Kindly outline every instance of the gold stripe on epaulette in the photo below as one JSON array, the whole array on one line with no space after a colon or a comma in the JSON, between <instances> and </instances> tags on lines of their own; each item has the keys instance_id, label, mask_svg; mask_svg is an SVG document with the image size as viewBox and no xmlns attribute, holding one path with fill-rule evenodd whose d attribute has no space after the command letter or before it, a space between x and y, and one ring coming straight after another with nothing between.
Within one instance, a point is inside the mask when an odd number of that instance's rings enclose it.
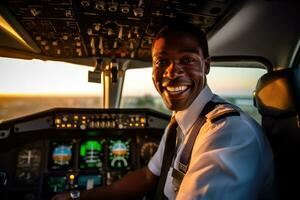
<instances>
[{"instance_id":1,"label":"gold stripe on epaulette","mask_svg":"<svg viewBox=\"0 0 300 200\"><path fill-rule=\"evenodd\" d=\"M233 109L228 109L221 111L210 116L205 116L212 122L216 121L216 119L221 118L223 117L220 117L224 115L224 117L226 116L239 115L239 112Z\"/></svg>"}]
</instances>

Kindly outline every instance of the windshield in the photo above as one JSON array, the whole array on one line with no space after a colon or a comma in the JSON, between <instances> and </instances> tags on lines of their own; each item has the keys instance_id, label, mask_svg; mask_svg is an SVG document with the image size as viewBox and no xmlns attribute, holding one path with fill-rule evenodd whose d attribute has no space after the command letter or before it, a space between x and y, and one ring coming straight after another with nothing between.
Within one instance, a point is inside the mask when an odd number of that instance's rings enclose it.
<instances>
[{"instance_id":1,"label":"windshield","mask_svg":"<svg viewBox=\"0 0 300 200\"><path fill-rule=\"evenodd\" d=\"M88 83L88 72L92 68L67 63L59 62L35 60L26 60L6 58L0 58L0 73L0 121L5 120L57 107L102 108L102 103L103 85L95 83ZM212 67L208 77L208 83L213 91L239 106L250 114L259 121L260 117L253 105L252 96L257 80L267 70L252 68L214 67ZM123 108L151 108L169 114L171 113L164 105L161 99L153 86L151 72L151 67L139 69L131 69L126 71L121 106Z\"/></svg>"},{"instance_id":2,"label":"windshield","mask_svg":"<svg viewBox=\"0 0 300 200\"><path fill-rule=\"evenodd\" d=\"M102 101L100 94L102 95L103 91L102 85L88 82L88 71L92 70L88 67L61 62L34 60L26 60L6 58L0 58L0 121L25 115L41 111L55 107L101 107Z\"/></svg>"},{"instance_id":3,"label":"windshield","mask_svg":"<svg viewBox=\"0 0 300 200\"><path fill-rule=\"evenodd\" d=\"M258 78L267 72L265 71L267 70L255 68L244 68L212 66L210 72L207 76L208 84L213 92L221 96L232 103L237 105L245 111L247 112L258 121L260 121L260 116L257 112L257 109L253 105L253 92L255 88ZM150 108L170 114L170 111L165 107L154 86L151 78L152 68L146 68L144 69L134 69L126 71L126 76L124 84L122 103L122 107L126 107L130 108L135 107L139 107Z\"/></svg>"}]
</instances>

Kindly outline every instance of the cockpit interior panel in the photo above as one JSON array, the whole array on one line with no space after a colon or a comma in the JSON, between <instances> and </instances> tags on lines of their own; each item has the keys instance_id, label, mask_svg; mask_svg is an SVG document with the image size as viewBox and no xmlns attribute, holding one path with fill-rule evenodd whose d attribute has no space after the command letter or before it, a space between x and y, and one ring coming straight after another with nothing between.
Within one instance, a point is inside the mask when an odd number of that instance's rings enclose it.
<instances>
[{"instance_id":1,"label":"cockpit interior panel","mask_svg":"<svg viewBox=\"0 0 300 200\"><path fill-rule=\"evenodd\" d=\"M0 157L0 171L6 178L5 193L1 193L1 198L30 199L50 199L54 194L76 188L81 189L90 189L99 186L108 185L134 170L146 166L158 147L163 131L169 120L169 116L152 110L144 109L98 109L58 108L0 123L1 138L0 143L1 152Z\"/></svg>"}]
</instances>

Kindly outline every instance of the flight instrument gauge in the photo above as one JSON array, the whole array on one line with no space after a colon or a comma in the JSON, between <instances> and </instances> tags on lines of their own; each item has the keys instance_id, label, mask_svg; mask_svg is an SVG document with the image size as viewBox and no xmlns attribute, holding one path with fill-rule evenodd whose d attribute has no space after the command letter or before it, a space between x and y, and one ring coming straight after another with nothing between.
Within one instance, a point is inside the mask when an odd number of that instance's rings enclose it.
<instances>
[{"instance_id":1,"label":"flight instrument gauge","mask_svg":"<svg viewBox=\"0 0 300 200\"><path fill-rule=\"evenodd\" d=\"M41 161L41 151L38 149L24 149L19 152L17 160L16 176L17 182L22 183L31 184L35 182L38 178L39 176L39 172Z\"/></svg>"},{"instance_id":2,"label":"flight instrument gauge","mask_svg":"<svg viewBox=\"0 0 300 200\"><path fill-rule=\"evenodd\" d=\"M158 144L155 142L147 142L143 144L141 148L140 154L142 162L142 163L146 165L150 160L157 150L158 148Z\"/></svg>"},{"instance_id":3,"label":"flight instrument gauge","mask_svg":"<svg viewBox=\"0 0 300 200\"><path fill-rule=\"evenodd\" d=\"M131 164L131 139L115 139L117 140L112 139L110 140L109 141L109 167L112 169L126 169L130 168Z\"/></svg>"}]
</instances>

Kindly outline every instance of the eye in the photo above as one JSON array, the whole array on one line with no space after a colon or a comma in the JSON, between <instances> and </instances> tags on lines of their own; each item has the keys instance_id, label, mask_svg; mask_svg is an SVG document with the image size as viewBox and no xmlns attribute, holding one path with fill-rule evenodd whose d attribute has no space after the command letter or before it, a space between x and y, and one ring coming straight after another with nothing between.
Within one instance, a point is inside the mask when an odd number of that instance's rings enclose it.
<instances>
[{"instance_id":1,"label":"eye","mask_svg":"<svg viewBox=\"0 0 300 200\"><path fill-rule=\"evenodd\" d=\"M154 66L157 67L163 67L169 65L169 61L166 59L158 59L154 61Z\"/></svg>"},{"instance_id":2,"label":"eye","mask_svg":"<svg viewBox=\"0 0 300 200\"><path fill-rule=\"evenodd\" d=\"M196 61L193 57L183 57L180 61L181 64L190 64Z\"/></svg>"}]
</instances>

